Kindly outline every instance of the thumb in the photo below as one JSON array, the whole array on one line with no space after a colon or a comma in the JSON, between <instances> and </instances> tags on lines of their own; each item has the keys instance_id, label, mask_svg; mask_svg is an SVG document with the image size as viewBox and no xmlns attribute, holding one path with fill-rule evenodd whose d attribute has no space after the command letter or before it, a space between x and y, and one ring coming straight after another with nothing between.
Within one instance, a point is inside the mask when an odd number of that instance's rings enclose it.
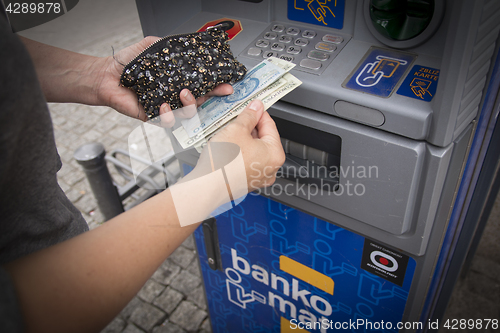
<instances>
[{"instance_id":1,"label":"thumb","mask_svg":"<svg viewBox=\"0 0 500 333\"><path fill-rule=\"evenodd\" d=\"M234 121L234 122L239 124L248 130L249 134L257 125L264 112L264 107L263 103L259 100L252 101Z\"/></svg>"}]
</instances>

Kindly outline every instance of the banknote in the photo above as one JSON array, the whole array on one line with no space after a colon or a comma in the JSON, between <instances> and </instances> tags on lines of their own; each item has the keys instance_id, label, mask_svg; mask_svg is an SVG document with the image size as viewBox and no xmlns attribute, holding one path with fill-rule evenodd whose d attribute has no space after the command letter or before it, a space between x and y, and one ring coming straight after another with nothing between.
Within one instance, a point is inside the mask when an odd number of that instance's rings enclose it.
<instances>
[{"instance_id":1,"label":"banknote","mask_svg":"<svg viewBox=\"0 0 500 333\"><path fill-rule=\"evenodd\" d=\"M197 113L194 117L182 121L182 125L190 137L194 136L205 129L224 116L230 110L249 99L263 89L277 80L295 66L295 64L273 57L266 59L250 70L242 80L233 85L234 92L230 95L222 96L215 96L210 98L197 109Z\"/></svg>"},{"instance_id":2,"label":"banknote","mask_svg":"<svg viewBox=\"0 0 500 333\"><path fill-rule=\"evenodd\" d=\"M215 122L204 130L203 133L205 136L210 133L219 128L233 118L240 114L253 100L257 99L262 100L280 88L287 84L287 81L283 76L276 81L253 96L237 106L232 109L222 116L219 120ZM285 76L288 75L292 75L286 72Z\"/></svg>"},{"instance_id":3,"label":"banknote","mask_svg":"<svg viewBox=\"0 0 500 333\"><path fill-rule=\"evenodd\" d=\"M220 120L205 131L204 130L205 137L217 130L239 115L245 108L248 105L255 99L259 99L263 102L265 111L285 95L300 85L302 82L291 74L287 73L286 74L266 90L241 104L229 112Z\"/></svg>"},{"instance_id":4,"label":"banknote","mask_svg":"<svg viewBox=\"0 0 500 333\"><path fill-rule=\"evenodd\" d=\"M299 86L302 82L291 74L286 73L281 80L285 80L287 82L280 86L264 96L261 100L264 105L265 111L280 99L294 89ZM253 100L258 98L254 98L245 103L245 106L236 109L231 111L227 116L214 127L209 131L205 133L203 138L194 143L190 144L199 152L201 151L209 140L222 128L239 115L248 104Z\"/></svg>"},{"instance_id":5,"label":"banknote","mask_svg":"<svg viewBox=\"0 0 500 333\"><path fill-rule=\"evenodd\" d=\"M202 131L198 132L195 136L191 137L182 126L173 131L174 135L183 148L185 149L191 146L197 142L204 139L208 134L219 128L232 117L233 114L238 115L253 99L261 99L272 93L275 90L284 85L287 81L281 77L280 79L272 84L263 89L256 94L251 98L240 104L234 108L230 110L218 120L208 127Z\"/></svg>"},{"instance_id":6,"label":"banknote","mask_svg":"<svg viewBox=\"0 0 500 333\"><path fill-rule=\"evenodd\" d=\"M193 137L190 137L182 126L173 131L173 134L184 149L194 145L200 141L204 141L205 138L215 131L222 127L242 112L246 106L256 99L263 101L266 110L268 108L275 102L292 90L301 84L301 81L287 72L283 77L280 78L272 84L262 90L249 99L230 110L220 119Z\"/></svg>"}]
</instances>

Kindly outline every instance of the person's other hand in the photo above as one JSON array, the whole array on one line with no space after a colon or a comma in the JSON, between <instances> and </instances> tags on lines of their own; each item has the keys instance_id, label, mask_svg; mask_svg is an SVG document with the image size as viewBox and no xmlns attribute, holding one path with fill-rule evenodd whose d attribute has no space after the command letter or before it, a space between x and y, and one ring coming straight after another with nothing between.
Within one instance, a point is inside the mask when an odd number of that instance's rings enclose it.
<instances>
[{"instance_id":1,"label":"person's other hand","mask_svg":"<svg viewBox=\"0 0 500 333\"><path fill-rule=\"evenodd\" d=\"M109 57L100 59L101 63L96 80L94 92L95 90L99 104L111 107L119 112L131 117L140 119L144 121L148 120L145 112L142 106L138 103L137 96L133 91L127 88L120 86L120 77L123 70L123 64L127 64L132 60L141 52L160 38L150 36L145 38L141 41L126 48ZM198 105L211 96L219 96L231 94L233 90L232 86L228 84L221 84L209 93L195 101L193 95L185 88L181 93L181 100L185 106L194 104ZM190 111L194 108L181 109L178 113L171 114L169 105L164 103L160 109L162 125L170 127L175 123L174 115L181 117L191 117L195 114Z\"/></svg>"},{"instance_id":2,"label":"person's other hand","mask_svg":"<svg viewBox=\"0 0 500 333\"><path fill-rule=\"evenodd\" d=\"M276 179L276 173L285 161L285 154L281 143L279 134L274 121L269 114L264 110L264 106L261 101L255 100L234 120L216 134L209 142L230 142L238 145L241 150L245 166L248 188L249 191L272 185Z\"/></svg>"}]
</instances>

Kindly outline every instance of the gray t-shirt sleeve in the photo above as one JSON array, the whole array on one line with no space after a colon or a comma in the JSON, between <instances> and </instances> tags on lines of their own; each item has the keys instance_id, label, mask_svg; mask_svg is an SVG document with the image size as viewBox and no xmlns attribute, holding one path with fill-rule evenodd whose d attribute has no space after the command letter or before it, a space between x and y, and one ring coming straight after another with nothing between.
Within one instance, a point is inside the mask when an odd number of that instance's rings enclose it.
<instances>
[{"instance_id":1,"label":"gray t-shirt sleeve","mask_svg":"<svg viewBox=\"0 0 500 333\"><path fill-rule=\"evenodd\" d=\"M14 287L11 279L8 273L0 266L0 330L4 333L19 333L23 332L23 322Z\"/></svg>"},{"instance_id":2,"label":"gray t-shirt sleeve","mask_svg":"<svg viewBox=\"0 0 500 333\"><path fill-rule=\"evenodd\" d=\"M47 104L37 79L36 73L30 57L23 44L11 30L1 12L0 6L0 203L0 265L71 238L88 230L88 226L77 208L73 206L59 186L57 180L57 172L62 165L56 149L52 125ZM0 267L0 332L23 332L22 319L14 287L8 273Z\"/></svg>"}]
</instances>

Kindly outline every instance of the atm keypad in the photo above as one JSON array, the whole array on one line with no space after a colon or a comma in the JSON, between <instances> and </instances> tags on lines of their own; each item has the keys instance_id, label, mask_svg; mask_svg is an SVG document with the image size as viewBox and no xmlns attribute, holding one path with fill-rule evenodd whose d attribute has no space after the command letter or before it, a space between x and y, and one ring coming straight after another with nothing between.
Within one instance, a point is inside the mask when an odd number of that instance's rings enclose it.
<instances>
[{"instance_id":1,"label":"atm keypad","mask_svg":"<svg viewBox=\"0 0 500 333\"><path fill-rule=\"evenodd\" d=\"M347 35L321 29L307 29L297 26L289 26L279 23L273 23L254 40L240 55L252 58L259 59L275 57L288 61L293 62L298 65L294 69L314 74L320 75L333 60L345 45L349 41L351 37Z\"/></svg>"}]
</instances>

